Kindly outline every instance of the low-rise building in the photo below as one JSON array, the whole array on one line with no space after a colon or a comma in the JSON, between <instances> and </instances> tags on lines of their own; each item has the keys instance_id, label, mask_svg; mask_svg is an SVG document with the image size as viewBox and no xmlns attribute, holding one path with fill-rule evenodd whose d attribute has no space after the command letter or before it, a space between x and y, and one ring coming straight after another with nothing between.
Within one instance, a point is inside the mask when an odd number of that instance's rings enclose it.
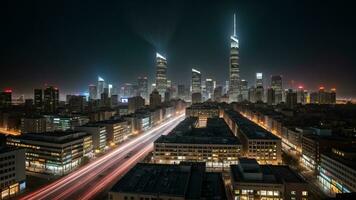
<instances>
[{"instance_id":1,"label":"low-rise building","mask_svg":"<svg viewBox=\"0 0 356 200\"><path fill-rule=\"evenodd\" d=\"M178 165L157 164L139 163L121 178L111 189L108 195L110 200L133 200L148 199L152 200L156 199L165 200L208 199L223 200L227 199L223 180L221 174L216 172L205 172L205 163L182 163Z\"/></svg>"},{"instance_id":2,"label":"low-rise building","mask_svg":"<svg viewBox=\"0 0 356 200\"><path fill-rule=\"evenodd\" d=\"M235 111L229 110L225 110L223 114L225 121L228 125L235 136L238 136L241 142L242 146L242 155L247 157L256 159L260 164L273 164L277 165L282 163L281 152L281 139L276 136L270 132L262 128L253 122L248 119L244 117L239 113Z\"/></svg>"},{"instance_id":3,"label":"low-rise building","mask_svg":"<svg viewBox=\"0 0 356 200\"><path fill-rule=\"evenodd\" d=\"M198 104L194 104L187 108L186 109L186 116L189 117L198 117L199 121L199 126L204 127L208 118L212 118L219 117L219 108L217 104L215 103L196 103Z\"/></svg>"},{"instance_id":4,"label":"low-rise building","mask_svg":"<svg viewBox=\"0 0 356 200\"><path fill-rule=\"evenodd\" d=\"M332 150L328 152L321 154L321 159L318 171L319 170L318 179L321 184L326 192L333 195L336 193L345 193L356 192L356 148L348 148L340 147L338 148L332 148Z\"/></svg>"},{"instance_id":5,"label":"low-rise building","mask_svg":"<svg viewBox=\"0 0 356 200\"><path fill-rule=\"evenodd\" d=\"M277 199L292 200L307 200L309 195L308 192L308 183L295 172L291 170L288 166L274 165L259 165L255 159L241 158L240 157L238 165L231 165L231 182L233 190L234 199L258 199L273 200Z\"/></svg>"},{"instance_id":6,"label":"low-rise building","mask_svg":"<svg viewBox=\"0 0 356 200\"><path fill-rule=\"evenodd\" d=\"M25 149L6 147L0 147L0 190L1 194L0 199L7 199L12 198L16 195L25 190L26 186L25 162Z\"/></svg>"},{"instance_id":7,"label":"low-rise building","mask_svg":"<svg viewBox=\"0 0 356 200\"><path fill-rule=\"evenodd\" d=\"M205 162L208 168L227 169L230 164L237 164L238 157L240 156L241 145L239 139L233 135L222 118L207 118L207 126L203 128L198 128L198 118L194 117L188 117L167 135L162 136L154 142L154 147L153 158L155 162L171 164L184 161L201 162Z\"/></svg>"},{"instance_id":8,"label":"low-rise building","mask_svg":"<svg viewBox=\"0 0 356 200\"><path fill-rule=\"evenodd\" d=\"M76 127L75 130L80 131L86 132L92 136L92 143L94 152L97 153L103 152L107 146L107 131L105 126L97 124L87 124L85 125Z\"/></svg>"},{"instance_id":9,"label":"low-rise building","mask_svg":"<svg viewBox=\"0 0 356 200\"><path fill-rule=\"evenodd\" d=\"M91 157L93 149L92 144L92 139L91 135L84 132L72 131L66 131L64 132L31 133L29 133L19 136L11 136L7 138L7 145L15 147L21 147L26 149L26 169L29 174L48 177L46 176L63 175L70 172L80 165L85 157Z\"/></svg>"},{"instance_id":10,"label":"low-rise building","mask_svg":"<svg viewBox=\"0 0 356 200\"><path fill-rule=\"evenodd\" d=\"M105 127L106 128L107 136L107 143L110 144L117 144L123 142L127 137L131 135L131 130L129 125L127 121L122 119L118 119L116 120L109 120L97 122L97 124Z\"/></svg>"}]
</instances>

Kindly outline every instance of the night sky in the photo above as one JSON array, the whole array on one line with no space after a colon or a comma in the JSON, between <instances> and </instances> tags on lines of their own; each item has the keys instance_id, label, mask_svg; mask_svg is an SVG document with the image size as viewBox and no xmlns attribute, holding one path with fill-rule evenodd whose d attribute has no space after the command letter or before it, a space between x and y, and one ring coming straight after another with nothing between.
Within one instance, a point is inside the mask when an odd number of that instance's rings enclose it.
<instances>
[{"instance_id":1,"label":"night sky","mask_svg":"<svg viewBox=\"0 0 356 200\"><path fill-rule=\"evenodd\" d=\"M173 82L189 84L192 67L199 69L205 78L213 77L220 83L228 80L229 58L229 37L232 33L233 12L237 12L237 34L240 41L240 68L242 78L247 79L250 84L254 84L254 73L263 72L268 85L270 74L283 74L285 85L302 85L309 89L316 89L322 85L327 88L336 87L340 96L356 97L356 38L356 19L351 1L304 1L298 0L262 1L214 1L202 0L150 1L146 0L80 1L70 0L64 1L22 1L10 0L0 2L0 88L12 88L16 94L25 94L32 98L32 88L48 84L57 86L64 93L77 93L86 91L88 84L95 83L98 75L115 84L136 81L136 76L147 75L153 82L155 66L155 52L159 51L168 58L168 76Z\"/></svg>"}]
</instances>

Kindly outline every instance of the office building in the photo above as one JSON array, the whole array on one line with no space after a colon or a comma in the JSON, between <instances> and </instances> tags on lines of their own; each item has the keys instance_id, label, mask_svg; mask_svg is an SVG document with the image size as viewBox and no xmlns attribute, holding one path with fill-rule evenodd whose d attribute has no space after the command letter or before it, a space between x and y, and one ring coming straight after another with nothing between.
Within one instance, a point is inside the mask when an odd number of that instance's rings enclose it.
<instances>
[{"instance_id":1,"label":"office building","mask_svg":"<svg viewBox=\"0 0 356 200\"><path fill-rule=\"evenodd\" d=\"M201 83L202 85L201 78L201 72L193 68L192 71L192 93L201 93Z\"/></svg>"},{"instance_id":2,"label":"office building","mask_svg":"<svg viewBox=\"0 0 356 200\"><path fill-rule=\"evenodd\" d=\"M294 109L297 105L297 92L296 92L291 89L290 88L287 92L286 90L286 106L291 109Z\"/></svg>"},{"instance_id":3,"label":"office building","mask_svg":"<svg viewBox=\"0 0 356 200\"><path fill-rule=\"evenodd\" d=\"M207 120L209 118L215 118L221 116L218 114L220 114L218 105L214 103L201 103L197 104L194 104L187 108L185 109L186 117L197 117L199 121L199 127L203 127L206 126Z\"/></svg>"},{"instance_id":4,"label":"office building","mask_svg":"<svg viewBox=\"0 0 356 200\"><path fill-rule=\"evenodd\" d=\"M334 195L337 193L347 193L356 192L356 147L340 147L338 148L333 148L329 151L321 154L321 159L318 171L318 179L322 186L323 186L323 190L329 194Z\"/></svg>"},{"instance_id":5,"label":"office building","mask_svg":"<svg viewBox=\"0 0 356 200\"><path fill-rule=\"evenodd\" d=\"M82 126L75 127L75 130L87 133L91 135L92 139L92 143L93 149L95 153L99 153L105 151L105 149L108 143L107 142L107 134L106 127L98 124L86 124Z\"/></svg>"},{"instance_id":6,"label":"office building","mask_svg":"<svg viewBox=\"0 0 356 200\"><path fill-rule=\"evenodd\" d=\"M218 102L222 101L221 100L223 89L223 87L222 86L218 86L214 89L214 93L213 97L214 101Z\"/></svg>"},{"instance_id":7,"label":"office building","mask_svg":"<svg viewBox=\"0 0 356 200\"><path fill-rule=\"evenodd\" d=\"M45 112L50 113L54 113L56 112L59 105L59 92L58 88L57 88L50 86L51 87L47 87L44 91L44 108Z\"/></svg>"},{"instance_id":8,"label":"office building","mask_svg":"<svg viewBox=\"0 0 356 200\"><path fill-rule=\"evenodd\" d=\"M268 88L267 91L267 105L275 105L275 90L274 92L273 88Z\"/></svg>"},{"instance_id":9,"label":"office building","mask_svg":"<svg viewBox=\"0 0 356 200\"><path fill-rule=\"evenodd\" d=\"M148 101L149 100L148 91L148 79L145 75L144 77L138 77L137 82L138 86L139 96L143 97L144 99Z\"/></svg>"},{"instance_id":10,"label":"office building","mask_svg":"<svg viewBox=\"0 0 356 200\"><path fill-rule=\"evenodd\" d=\"M158 90L155 89L150 95L150 102L149 107L152 109L156 108L161 106L162 102L162 98L158 91Z\"/></svg>"},{"instance_id":11,"label":"office building","mask_svg":"<svg viewBox=\"0 0 356 200\"><path fill-rule=\"evenodd\" d=\"M237 164L237 160L240 155L241 145L238 138L233 135L222 118L208 118L206 127L198 127L198 118L194 117L188 117L176 127L167 135L163 135L154 142L153 158L155 162L160 163L172 164L184 161L199 162L205 162L207 167L220 170L228 169L229 165L233 164Z\"/></svg>"},{"instance_id":12,"label":"office building","mask_svg":"<svg viewBox=\"0 0 356 200\"><path fill-rule=\"evenodd\" d=\"M104 92L105 84L105 80L99 76L98 78L97 89L97 99L100 99L101 98L101 94Z\"/></svg>"},{"instance_id":13,"label":"office building","mask_svg":"<svg viewBox=\"0 0 356 200\"><path fill-rule=\"evenodd\" d=\"M235 111L229 110L225 110L223 113L223 117L235 136L238 136L241 142L242 146L242 155L249 158L253 158L257 160L261 164L270 164L277 165L282 163L281 153L281 139L256 124L248 119L244 117L239 113Z\"/></svg>"},{"instance_id":14,"label":"office building","mask_svg":"<svg viewBox=\"0 0 356 200\"><path fill-rule=\"evenodd\" d=\"M86 96L82 95L67 95L68 108L70 112L75 113L83 113L85 111L85 107L87 103Z\"/></svg>"},{"instance_id":15,"label":"office building","mask_svg":"<svg viewBox=\"0 0 356 200\"><path fill-rule=\"evenodd\" d=\"M202 94L200 93L192 93L192 95L191 100L192 104L201 103L202 101Z\"/></svg>"},{"instance_id":16,"label":"office building","mask_svg":"<svg viewBox=\"0 0 356 200\"><path fill-rule=\"evenodd\" d=\"M38 111L42 111L43 107L43 90L41 89L34 89L34 105L36 110Z\"/></svg>"},{"instance_id":17,"label":"office building","mask_svg":"<svg viewBox=\"0 0 356 200\"><path fill-rule=\"evenodd\" d=\"M12 136L7 138L7 145L15 147L20 147L26 149L26 169L28 174L38 176L44 177L62 175L66 174L70 172L80 165L85 157L92 157L92 137L88 134L84 132L67 131L65 132L30 133L19 136Z\"/></svg>"},{"instance_id":18,"label":"office building","mask_svg":"<svg viewBox=\"0 0 356 200\"><path fill-rule=\"evenodd\" d=\"M278 104L282 102L283 100L283 91L282 76L280 75L275 75L271 76L271 88L274 90L275 94L275 104Z\"/></svg>"},{"instance_id":19,"label":"office building","mask_svg":"<svg viewBox=\"0 0 356 200\"><path fill-rule=\"evenodd\" d=\"M139 96L134 96L136 97L132 97L128 98L128 113L133 113L137 110L145 107L145 99L143 97Z\"/></svg>"},{"instance_id":20,"label":"office building","mask_svg":"<svg viewBox=\"0 0 356 200\"><path fill-rule=\"evenodd\" d=\"M241 87L241 94L239 96L239 101L248 101L249 92L248 87L248 82L246 80L242 79L240 83Z\"/></svg>"},{"instance_id":21,"label":"office building","mask_svg":"<svg viewBox=\"0 0 356 200\"><path fill-rule=\"evenodd\" d=\"M12 90L10 89L5 89L4 91L0 92L0 108L3 107L8 107L12 105Z\"/></svg>"},{"instance_id":22,"label":"office building","mask_svg":"<svg viewBox=\"0 0 356 200\"><path fill-rule=\"evenodd\" d=\"M259 87L264 87L263 80L263 73L256 73L256 88Z\"/></svg>"},{"instance_id":23,"label":"office building","mask_svg":"<svg viewBox=\"0 0 356 200\"><path fill-rule=\"evenodd\" d=\"M206 94L206 99L213 99L213 95L216 84L215 80L214 82L213 79L209 78L208 79L207 78L205 82L206 90L205 88Z\"/></svg>"},{"instance_id":24,"label":"office building","mask_svg":"<svg viewBox=\"0 0 356 200\"><path fill-rule=\"evenodd\" d=\"M21 118L21 133L43 133L49 131L50 131L48 126L49 126L46 118L41 116L29 116L31 117L27 117Z\"/></svg>"},{"instance_id":25,"label":"office building","mask_svg":"<svg viewBox=\"0 0 356 200\"><path fill-rule=\"evenodd\" d=\"M240 76L239 55L239 42L237 38L236 31L236 15L234 14L233 34L230 38L231 42L230 51L230 57L229 78L229 85L228 89L229 93L229 102L239 101L238 100L238 96L239 96L241 92L240 81Z\"/></svg>"},{"instance_id":26,"label":"office building","mask_svg":"<svg viewBox=\"0 0 356 200\"><path fill-rule=\"evenodd\" d=\"M241 158L240 157L238 165L231 165L231 181L234 199L244 199L248 200L252 199L277 200L275 199L296 200L306 200L309 198L308 183L294 171L287 166L265 165L259 165L255 159Z\"/></svg>"},{"instance_id":27,"label":"office building","mask_svg":"<svg viewBox=\"0 0 356 200\"><path fill-rule=\"evenodd\" d=\"M93 100L97 99L98 95L97 93L98 91L97 86L93 84L90 84L89 87L89 100Z\"/></svg>"},{"instance_id":28,"label":"office building","mask_svg":"<svg viewBox=\"0 0 356 200\"><path fill-rule=\"evenodd\" d=\"M117 119L115 120L108 120L97 122L96 124L100 126L104 126L106 129L106 133L107 133L106 137L107 141L107 144L112 145L116 145L122 142L128 138L131 134L131 130L129 125L127 121L122 119Z\"/></svg>"},{"instance_id":29,"label":"office building","mask_svg":"<svg viewBox=\"0 0 356 200\"><path fill-rule=\"evenodd\" d=\"M26 185L25 162L25 149L6 147L0 146L0 190L1 194L0 199L11 199L26 189Z\"/></svg>"},{"instance_id":30,"label":"office building","mask_svg":"<svg viewBox=\"0 0 356 200\"><path fill-rule=\"evenodd\" d=\"M108 194L110 200L129 200L133 199L137 200L144 199L180 200L201 199L208 199L223 200L227 199L224 186L224 182L221 173L213 172L206 172L204 163L182 163L178 165L156 164L142 163L138 163L115 184L111 189Z\"/></svg>"},{"instance_id":31,"label":"office building","mask_svg":"<svg viewBox=\"0 0 356 200\"><path fill-rule=\"evenodd\" d=\"M167 59L160 54L158 53L156 53L156 88L159 94L163 97L165 92L167 88Z\"/></svg>"}]
</instances>

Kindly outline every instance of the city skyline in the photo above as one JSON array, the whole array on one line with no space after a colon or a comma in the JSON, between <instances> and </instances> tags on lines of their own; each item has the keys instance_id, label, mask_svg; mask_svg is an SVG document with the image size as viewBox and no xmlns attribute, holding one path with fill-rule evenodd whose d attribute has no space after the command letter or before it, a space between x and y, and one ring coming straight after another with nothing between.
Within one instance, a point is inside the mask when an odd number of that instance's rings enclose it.
<instances>
[{"instance_id":1,"label":"city skyline","mask_svg":"<svg viewBox=\"0 0 356 200\"><path fill-rule=\"evenodd\" d=\"M196 66L202 71L203 77L214 78L221 86L229 77L229 46L230 35L233 35L233 14L236 13L237 36L240 41L240 68L241 78L253 84L255 72L262 72L267 79L272 75L283 75L284 85L289 86L293 80L295 89L300 85L311 90L316 90L321 86L328 88L337 88L339 97L355 97L354 59L351 55L352 47L348 44L355 40L350 37L355 29L344 25L334 32L331 27L338 27L337 21L349 22L347 5L336 4L333 8L337 13L328 17L326 8L322 8L316 3L281 3L277 1L270 4L263 3L253 4L228 1L224 4L206 2L204 7L198 13L192 12L198 8L199 2L176 2L170 5L158 1L157 13L153 13L154 8L147 8L137 1L132 3L113 4L110 8L105 4L99 4L99 9L95 10L92 4L57 5L53 3L34 4L31 8L39 12L34 16L30 15L28 19L35 19L43 23L27 25L19 18L31 12L16 3L8 3L8 10L4 13L6 21L2 38L7 38L3 45L0 66L6 71L1 76L0 88L12 88L15 95L25 94L28 98L32 96L32 88L40 87L46 84L57 86L64 94L88 92L87 85L95 82L97 75L101 76L115 84L132 83L140 76L147 76L150 83L155 81L155 52L162 52L168 59L167 77L175 83L188 85L190 69ZM10 17L11 11L21 12L20 17ZM27 29L27 35L9 33ZM87 32L74 27L80 23ZM75 13L82 6L89 10ZM93 15L84 21L90 11L95 11ZM293 5L300 8L300 13L294 11ZM322 38L318 37L321 31L325 31ZM98 29L106 33L99 34ZM318 27L311 27L318 22ZM53 15L48 11L56 11ZM11 78L6 74L14 74ZM306 47L301 48L300 42ZM69 21L74 16L74 22ZM134 51L124 51L128 48ZM69 6L72 10L67 13ZM55 32L61 29L61 33ZM302 41L294 41L298 38ZM313 18L314 14L319 17Z\"/></svg>"}]
</instances>

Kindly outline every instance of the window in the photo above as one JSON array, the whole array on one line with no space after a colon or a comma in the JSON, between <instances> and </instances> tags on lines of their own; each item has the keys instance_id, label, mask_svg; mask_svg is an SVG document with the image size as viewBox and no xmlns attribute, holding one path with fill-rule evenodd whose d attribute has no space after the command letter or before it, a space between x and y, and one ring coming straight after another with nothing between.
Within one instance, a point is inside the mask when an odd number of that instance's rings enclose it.
<instances>
[{"instance_id":1,"label":"window","mask_svg":"<svg viewBox=\"0 0 356 200\"><path fill-rule=\"evenodd\" d=\"M302 196L307 196L308 194L308 192L306 191L302 191Z\"/></svg>"},{"instance_id":2,"label":"window","mask_svg":"<svg viewBox=\"0 0 356 200\"><path fill-rule=\"evenodd\" d=\"M266 196L266 191L265 190L261 190L261 196Z\"/></svg>"},{"instance_id":3,"label":"window","mask_svg":"<svg viewBox=\"0 0 356 200\"><path fill-rule=\"evenodd\" d=\"M291 191L291 195L296 195L296 191Z\"/></svg>"}]
</instances>

